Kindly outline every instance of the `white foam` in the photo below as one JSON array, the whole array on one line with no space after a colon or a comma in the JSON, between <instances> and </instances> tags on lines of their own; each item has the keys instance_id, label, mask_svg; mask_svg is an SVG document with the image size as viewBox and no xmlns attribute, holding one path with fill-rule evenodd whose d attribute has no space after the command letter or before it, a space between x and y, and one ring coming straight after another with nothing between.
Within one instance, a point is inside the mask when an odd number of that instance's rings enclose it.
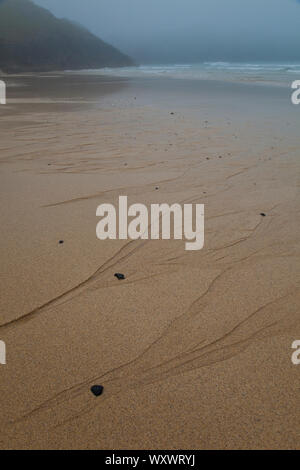
<instances>
[{"instance_id":1,"label":"white foam","mask_svg":"<svg viewBox=\"0 0 300 470\"><path fill-rule=\"evenodd\" d=\"M241 63L219 62L206 62L201 64L169 64L145 65L129 67L113 68L106 68L95 70L89 70L77 72L78 73L85 73L95 75L104 75L128 78L139 78L143 77L154 78L165 78L201 80L209 80L234 81L257 83L286 84L290 81L289 74L294 74L298 73L300 79L300 64L280 63Z\"/></svg>"}]
</instances>

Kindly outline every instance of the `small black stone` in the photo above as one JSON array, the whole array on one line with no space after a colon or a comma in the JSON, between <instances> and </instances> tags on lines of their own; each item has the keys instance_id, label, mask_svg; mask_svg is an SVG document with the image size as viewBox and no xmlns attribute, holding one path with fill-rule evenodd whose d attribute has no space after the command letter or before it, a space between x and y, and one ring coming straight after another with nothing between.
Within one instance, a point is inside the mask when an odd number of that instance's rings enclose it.
<instances>
[{"instance_id":1,"label":"small black stone","mask_svg":"<svg viewBox=\"0 0 300 470\"><path fill-rule=\"evenodd\" d=\"M263 217L266 217L266 214L264 213L259 214Z\"/></svg>"},{"instance_id":2,"label":"small black stone","mask_svg":"<svg viewBox=\"0 0 300 470\"><path fill-rule=\"evenodd\" d=\"M160 187L155 187L156 190L160 189L158 188Z\"/></svg>"},{"instance_id":3,"label":"small black stone","mask_svg":"<svg viewBox=\"0 0 300 470\"><path fill-rule=\"evenodd\" d=\"M176 113L172 112L169 114L173 115Z\"/></svg>"},{"instance_id":4,"label":"small black stone","mask_svg":"<svg viewBox=\"0 0 300 470\"><path fill-rule=\"evenodd\" d=\"M60 240L59 243L59 244L63 244L64 242L64 240Z\"/></svg>"},{"instance_id":5,"label":"small black stone","mask_svg":"<svg viewBox=\"0 0 300 470\"><path fill-rule=\"evenodd\" d=\"M114 276L119 280L125 280L125 275L120 273L115 273Z\"/></svg>"},{"instance_id":6,"label":"small black stone","mask_svg":"<svg viewBox=\"0 0 300 470\"><path fill-rule=\"evenodd\" d=\"M97 397L101 396L103 392L104 388L103 386L99 385L95 385L90 388L92 389L90 389L93 394Z\"/></svg>"}]
</instances>

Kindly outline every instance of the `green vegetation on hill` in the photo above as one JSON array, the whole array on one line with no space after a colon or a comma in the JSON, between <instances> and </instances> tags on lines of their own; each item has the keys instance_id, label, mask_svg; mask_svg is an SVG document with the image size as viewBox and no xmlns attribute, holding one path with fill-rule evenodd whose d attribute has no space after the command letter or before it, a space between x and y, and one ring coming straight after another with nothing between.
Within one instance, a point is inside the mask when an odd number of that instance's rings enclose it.
<instances>
[{"instance_id":1,"label":"green vegetation on hill","mask_svg":"<svg viewBox=\"0 0 300 470\"><path fill-rule=\"evenodd\" d=\"M0 70L9 73L27 71L43 71L123 66L132 65L131 59L81 26L64 19L58 19L47 10L36 5L29 0L0 0Z\"/></svg>"}]
</instances>

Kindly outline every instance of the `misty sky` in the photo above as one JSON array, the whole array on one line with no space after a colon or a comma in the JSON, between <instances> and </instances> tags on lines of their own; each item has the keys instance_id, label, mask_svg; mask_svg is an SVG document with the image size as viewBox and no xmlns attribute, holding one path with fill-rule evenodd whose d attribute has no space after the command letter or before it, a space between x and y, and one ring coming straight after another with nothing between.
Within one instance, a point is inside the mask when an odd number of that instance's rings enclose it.
<instances>
[{"instance_id":1,"label":"misty sky","mask_svg":"<svg viewBox=\"0 0 300 470\"><path fill-rule=\"evenodd\" d=\"M118 47L141 63L152 62L156 63L171 62L183 63L216 60L256 61L263 60L287 62L292 61L300 61L300 1L296 0L33 0L38 4L47 8L58 17L65 17L81 23L103 39Z\"/></svg>"}]
</instances>

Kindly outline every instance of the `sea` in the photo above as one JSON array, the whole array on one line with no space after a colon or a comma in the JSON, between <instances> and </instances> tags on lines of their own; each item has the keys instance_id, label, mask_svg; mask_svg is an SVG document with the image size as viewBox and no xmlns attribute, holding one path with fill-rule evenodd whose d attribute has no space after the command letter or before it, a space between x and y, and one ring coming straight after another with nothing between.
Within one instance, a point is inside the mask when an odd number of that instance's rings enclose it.
<instances>
[{"instance_id":1,"label":"sea","mask_svg":"<svg viewBox=\"0 0 300 470\"><path fill-rule=\"evenodd\" d=\"M90 74L97 74L128 78L140 78L144 77L153 78L162 78L200 80L212 80L234 82L249 82L259 84L271 84L279 86L285 86L295 80L300 80L300 63L248 63L226 62L206 62L198 64L143 65L117 68L106 68L95 70L85 70Z\"/></svg>"}]
</instances>

